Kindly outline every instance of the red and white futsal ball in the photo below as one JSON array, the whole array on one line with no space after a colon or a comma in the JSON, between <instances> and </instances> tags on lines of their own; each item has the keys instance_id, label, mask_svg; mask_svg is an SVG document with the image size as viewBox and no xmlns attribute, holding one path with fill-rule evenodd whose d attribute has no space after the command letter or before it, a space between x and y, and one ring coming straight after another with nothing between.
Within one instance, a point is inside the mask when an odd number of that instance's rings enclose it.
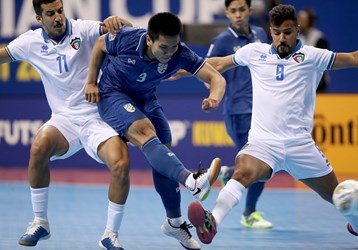
<instances>
[{"instance_id":1,"label":"red and white futsal ball","mask_svg":"<svg viewBox=\"0 0 358 250\"><path fill-rule=\"evenodd\" d=\"M342 214L347 215L358 215L358 182L354 180L347 180L340 183L339 184L335 189L333 195L333 202L336 207Z\"/></svg>"}]
</instances>

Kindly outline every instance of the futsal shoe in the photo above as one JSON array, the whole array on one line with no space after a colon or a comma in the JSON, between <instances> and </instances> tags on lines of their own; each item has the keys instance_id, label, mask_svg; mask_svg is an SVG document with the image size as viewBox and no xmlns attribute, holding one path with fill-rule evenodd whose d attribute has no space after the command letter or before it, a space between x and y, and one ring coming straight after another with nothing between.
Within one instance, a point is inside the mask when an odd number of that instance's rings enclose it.
<instances>
[{"instance_id":1,"label":"futsal shoe","mask_svg":"<svg viewBox=\"0 0 358 250\"><path fill-rule=\"evenodd\" d=\"M45 240L49 238L50 238L50 234L49 223L46 221L38 219L34 219L33 221L27 229L24 235L20 238L18 243L21 245L26 246L36 246L39 240Z\"/></svg>"},{"instance_id":2,"label":"futsal shoe","mask_svg":"<svg viewBox=\"0 0 358 250\"><path fill-rule=\"evenodd\" d=\"M240 221L241 225L242 225L248 228L257 229L268 229L273 227L272 223L264 219L261 212L256 211L247 216L243 215L242 216Z\"/></svg>"},{"instance_id":3,"label":"futsal shoe","mask_svg":"<svg viewBox=\"0 0 358 250\"><path fill-rule=\"evenodd\" d=\"M168 220L166 220L161 227L161 231L166 235L174 238L178 240L181 245L186 249L191 250L199 250L202 248L201 247L197 241L193 238L189 230L192 226L192 225L186 223L186 222L182 223L179 227L176 227L172 226Z\"/></svg>"},{"instance_id":4,"label":"futsal shoe","mask_svg":"<svg viewBox=\"0 0 358 250\"><path fill-rule=\"evenodd\" d=\"M194 201L189 205L188 210L188 217L191 223L196 229L196 230L198 237L202 243L206 244L210 244L212 241L217 232L215 219L209 211L204 210L204 209L200 203L196 201Z\"/></svg>"},{"instance_id":5,"label":"futsal shoe","mask_svg":"<svg viewBox=\"0 0 358 250\"><path fill-rule=\"evenodd\" d=\"M358 236L358 233L353 229L352 225L348 223L347 226L347 230L353 235Z\"/></svg>"},{"instance_id":6,"label":"futsal shoe","mask_svg":"<svg viewBox=\"0 0 358 250\"><path fill-rule=\"evenodd\" d=\"M195 181L194 189L190 189L190 191L193 195L194 196L201 201L204 201L208 196L210 192L212 186L218 177L221 167L221 159L219 158L214 158L211 164L209 169L204 170L200 169L197 172L193 173L193 177Z\"/></svg>"},{"instance_id":7,"label":"futsal shoe","mask_svg":"<svg viewBox=\"0 0 358 250\"><path fill-rule=\"evenodd\" d=\"M99 242L99 245L101 249L112 250L124 250L124 249L121 245L118 239L118 233L115 233L108 230L105 230L105 231Z\"/></svg>"}]
</instances>

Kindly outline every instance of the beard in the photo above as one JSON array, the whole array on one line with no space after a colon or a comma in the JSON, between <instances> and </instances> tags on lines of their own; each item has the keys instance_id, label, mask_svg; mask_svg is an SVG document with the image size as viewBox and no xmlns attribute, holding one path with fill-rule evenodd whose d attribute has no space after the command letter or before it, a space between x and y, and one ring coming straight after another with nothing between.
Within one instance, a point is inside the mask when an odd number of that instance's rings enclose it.
<instances>
[{"instance_id":1,"label":"beard","mask_svg":"<svg viewBox=\"0 0 358 250\"><path fill-rule=\"evenodd\" d=\"M289 46L286 42L279 44L276 49L278 54L280 57L281 58L285 58L289 55L291 54L291 50Z\"/></svg>"}]
</instances>

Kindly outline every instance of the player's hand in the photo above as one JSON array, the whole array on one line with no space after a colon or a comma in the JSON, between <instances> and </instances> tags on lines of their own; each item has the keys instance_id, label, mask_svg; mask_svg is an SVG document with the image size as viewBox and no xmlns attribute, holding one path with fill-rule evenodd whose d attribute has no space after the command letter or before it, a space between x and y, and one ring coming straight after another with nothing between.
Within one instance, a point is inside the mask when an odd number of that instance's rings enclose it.
<instances>
[{"instance_id":1,"label":"player's hand","mask_svg":"<svg viewBox=\"0 0 358 250\"><path fill-rule=\"evenodd\" d=\"M205 98L202 102L202 103L201 107L203 111L208 112L212 110L214 110L218 108L219 104L220 103L216 100L211 98Z\"/></svg>"},{"instance_id":2,"label":"player's hand","mask_svg":"<svg viewBox=\"0 0 358 250\"><path fill-rule=\"evenodd\" d=\"M94 103L98 103L100 100L99 90L95 83L93 84L87 83L85 87L85 99L89 102Z\"/></svg>"},{"instance_id":3,"label":"player's hand","mask_svg":"<svg viewBox=\"0 0 358 250\"><path fill-rule=\"evenodd\" d=\"M102 22L99 24L103 27L110 33L114 35L116 32L120 31L123 25L122 22L121 18L117 16L111 16L107 18Z\"/></svg>"}]
</instances>

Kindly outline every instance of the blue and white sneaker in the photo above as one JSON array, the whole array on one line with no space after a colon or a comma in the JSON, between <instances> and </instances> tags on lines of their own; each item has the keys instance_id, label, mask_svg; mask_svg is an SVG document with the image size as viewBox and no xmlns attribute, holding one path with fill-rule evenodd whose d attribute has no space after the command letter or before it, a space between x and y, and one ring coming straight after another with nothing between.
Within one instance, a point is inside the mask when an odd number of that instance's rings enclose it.
<instances>
[{"instance_id":1,"label":"blue and white sneaker","mask_svg":"<svg viewBox=\"0 0 358 250\"><path fill-rule=\"evenodd\" d=\"M41 240L45 240L49 238L50 238L50 234L49 223L46 221L38 219L34 219L34 220L27 229L27 230L24 235L20 238L18 243L21 245L26 246L36 246L38 241Z\"/></svg>"},{"instance_id":2,"label":"blue and white sneaker","mask_svg":"<svg viewBox=\"0 0 358 250\"><path fill-rule=\"evenodd\" d=\"M101 238L100 242L99 240L99 245L101 249L112 250L124 250L124 249L121 245L118 239L118 233L116 233L106 230Z\"/></svg>"}]
</instances>

